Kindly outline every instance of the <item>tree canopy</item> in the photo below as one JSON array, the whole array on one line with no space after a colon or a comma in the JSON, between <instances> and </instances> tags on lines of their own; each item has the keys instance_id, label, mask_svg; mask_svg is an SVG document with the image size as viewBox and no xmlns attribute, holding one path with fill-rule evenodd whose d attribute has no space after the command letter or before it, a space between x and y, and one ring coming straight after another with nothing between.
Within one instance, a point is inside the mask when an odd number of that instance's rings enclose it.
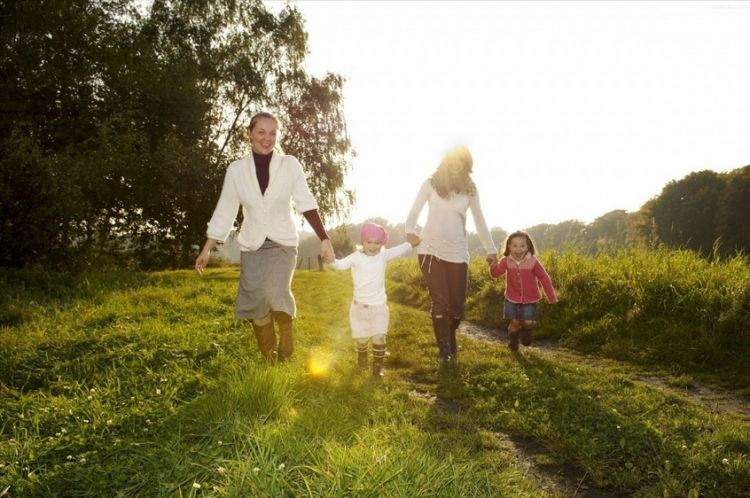
<instances>
[{"instance_id":1,"label":"tree canopy","mask_svg":"<svg viewBox=\"0 0 750 498\"><path fill-rule=\"evenodd\" d=\"M346 215L354 197L342 184L353 154L342 111L343 78L332 73L316 79L301 67L308 49L303 17L292 5L271 13L260 0L217 0L210 2L182 0L155 0L145 12L134 0L60 0L53 2L20 1L0 3L0 85L5 99L0 100L0 228L4 243L0 245L0 266L62 266L129 256L142 267L180 266L194 258L194 246L201 243L229 161L245 153L244 126L252 112L271 109L282 121L281 147L301 159L323 217Z\"/></svg>"}]
</instances>

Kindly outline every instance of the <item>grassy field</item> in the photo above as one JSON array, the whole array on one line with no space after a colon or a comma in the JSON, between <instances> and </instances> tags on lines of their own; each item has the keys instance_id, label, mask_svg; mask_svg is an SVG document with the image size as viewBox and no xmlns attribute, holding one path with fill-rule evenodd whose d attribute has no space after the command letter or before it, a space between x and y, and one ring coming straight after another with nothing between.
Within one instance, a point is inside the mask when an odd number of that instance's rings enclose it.
<instances>
[{"instance_id":1,"label":"grassy field","mask_svg":"<svg viewBox=\"0 0 750 498\"><path fill-rule=\"evenodd\" d=\"M632 374L596 369L529 349L516 356L500 345L462 338L460 364L439 369L429 316L419 308L392 303L386 378L379 382L355 367L347 314L352 285L348 273L298 271L293 284L298 303L296 354L291 362L273 366L262 363L248 325L232 319L237 269L212 269L201 279L189 272L94 274L73 278L65 275L4 272L0 278L0 496L26 497L183 496L482 497L630 496L643 497L750 497L750 423L736 414L720 412L637 382ZM409 289L402 280L391 285L393 297L424 304L419 286ZM518 450L533 447L533 455Z\"/></svg>"},{"instance_id":2,"label":"grassy field","mask_svg":"<svg viewBox=\"0 0 750 498\"><path fill-rule=\"evenodd\" d=\"M661 249L653 251L634 250L591 258L572 252L542 254L541 258L556 287L560 303L553 306L540 303L539 336L557 339L566 347L631 363L650 369L725 386L750 396L750 370L746 367L750 349L750 267L745 256L724 260L707 260L693 252ZM470 280L467 304L467 317L473 321L490 326L499 326L502 322L503 282L489 278L486 263L475 259L470 266ZM411 260L401 259L389 265L389 275L394 282L391 294L398 301L425 309L429 306L426 293L421 289L421 273Z\"/></svg>"}]
</instances>

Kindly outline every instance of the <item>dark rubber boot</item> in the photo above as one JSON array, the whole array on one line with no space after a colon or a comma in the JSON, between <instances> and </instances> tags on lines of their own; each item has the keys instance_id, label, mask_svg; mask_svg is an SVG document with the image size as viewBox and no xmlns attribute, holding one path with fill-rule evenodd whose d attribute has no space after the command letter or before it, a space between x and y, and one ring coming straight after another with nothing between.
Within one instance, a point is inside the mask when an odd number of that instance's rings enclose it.
<instances>
[{"instance_id":1,"label":"dark rubber boot","mask_svg":"<svg viewBox=\"0 0 750 498\"><path fill-rule=\"evenodd\" d=\"M519 347L519 330L514 330L508 329L508 333L509 339L508 348L512 351L518 351Z\"/></svg>"},{"instance_id":2,"label":"dark rubber boot","mask_svg":"<svg viewBox=\"0 0 750 498\"><path fill-rule=\"evenodd\" d=\"M457 346L456 333L461 321L461 318L455 318L451 320L449 338L450 354L455 361L457 358L458 349Z\"/></svg>"},{"instance_id":3,"label":"dark rubber boot","mask_svg":"<svg viewBox=\"0 0 750 498\"><path fill-rule=\"evenodd\" d=\"M384 362L386 350L386 344L372 344L373 355L373 359L372 372L373 377L378 378L382 378L385 372L384 369Z\"/></svg>"},{"instance_id":4,"label":"dark rubber boot","mask_svg":"<svg viewBox=\"0 0 750 498\"><path fill-rule=\"evenodd\" d=\"M447 318L443 317L433 317L432 319L435 336L439 352L439 357L441 362L450 361L453 357L451 353L450 330L450 324Z\"/></svg>"},{"instance_id":5,"label":"dark rubber boot","mask_svg":"<svg viewBox=\"0 0 750 498\"><path fill-rule=\"evenodd\" d=\"M358 358L358 364L359 368L364 369L368 368L368 353L366 349L364 350L357 350Z\"/></svg>"},{"instance_id":6,"label":"dark rubber boot","mask_svg":"<svg viewBox=\"0 0 750 498\"><path fill-rule=\"evenodd\" d=\"M532 342L533 338L533 327L528 327L530 328L523 327L520 332L521 332L521 343L525 346L530 346Z\"/></svg>"}]
</instances>

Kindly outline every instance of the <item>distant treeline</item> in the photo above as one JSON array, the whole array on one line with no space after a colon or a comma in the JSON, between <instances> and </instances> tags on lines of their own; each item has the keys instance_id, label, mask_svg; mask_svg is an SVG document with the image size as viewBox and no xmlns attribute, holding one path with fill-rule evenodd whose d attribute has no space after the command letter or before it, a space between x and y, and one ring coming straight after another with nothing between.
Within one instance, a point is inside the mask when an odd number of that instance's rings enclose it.
<instances>
[{"instance_id":1,"label":"distant treeline","mask_svg":"<svg viewBox=\"0 0 750 498\"><path fill-rule=\"evenodd\" d=\"M602 215L589 224L574 219L556 224L540 224L525 228L532 237L538 250L571 249L584 254L613 253L620 249L639 247L653 248L661 246L670 248L691 249L705 256L713 255L725 257L738 253L750 254L750 165L725 173L717 173L709 170L692 173L679 180L672 181L665 186L660 194L649 200L636 212L615 210ZM331 231L331 237L338 257L353 251L358 240L359 225L343 224ZM393 225L380 217L371 220L386 226L390 233L390 246L405 241L404 223ZM309 239L300 244L300 259L314 257L319 245L316 239ZM470 233L468 242L471 254L481 255L483 250L477 234ZM490 232L500 251L508 231L494 227Z\"/></svg>"}]
</instances>

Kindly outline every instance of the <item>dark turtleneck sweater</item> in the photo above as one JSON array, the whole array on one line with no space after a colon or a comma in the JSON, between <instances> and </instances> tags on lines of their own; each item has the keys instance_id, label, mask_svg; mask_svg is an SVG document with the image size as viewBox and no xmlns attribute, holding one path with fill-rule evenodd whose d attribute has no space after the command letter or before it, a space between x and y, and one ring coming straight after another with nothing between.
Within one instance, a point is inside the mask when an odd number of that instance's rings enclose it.
<instances>
[{"instance_id":1,"label":"dark turtleneck sweater","mask_svg":"<svg viewBox=\"0 0 750 498\"><path fill-rule=\"evenodd\" d=\"M259 154L254 151L252 153L255 166L256 175L260 189L262 194L264 194L268 186L270 178L270 164L273 153L265 154ZM323 224L317 209L304 212L303 215L315 232L321 241L329 238Z\"/></svg>"},{"instance_id":2,"label":"dark turtleneck sweater","mask_svg":"<svg viewBox=\"0 0 750 498\"><path fill-rule=\"evenodd\" d=\"M270 176L269 172L270 168L270 163L273 153L265 154L259 154L253 151L253 159L255 164L256 176L262 193L264 194L268 185Z\"/></svg>"}]
</instances>

